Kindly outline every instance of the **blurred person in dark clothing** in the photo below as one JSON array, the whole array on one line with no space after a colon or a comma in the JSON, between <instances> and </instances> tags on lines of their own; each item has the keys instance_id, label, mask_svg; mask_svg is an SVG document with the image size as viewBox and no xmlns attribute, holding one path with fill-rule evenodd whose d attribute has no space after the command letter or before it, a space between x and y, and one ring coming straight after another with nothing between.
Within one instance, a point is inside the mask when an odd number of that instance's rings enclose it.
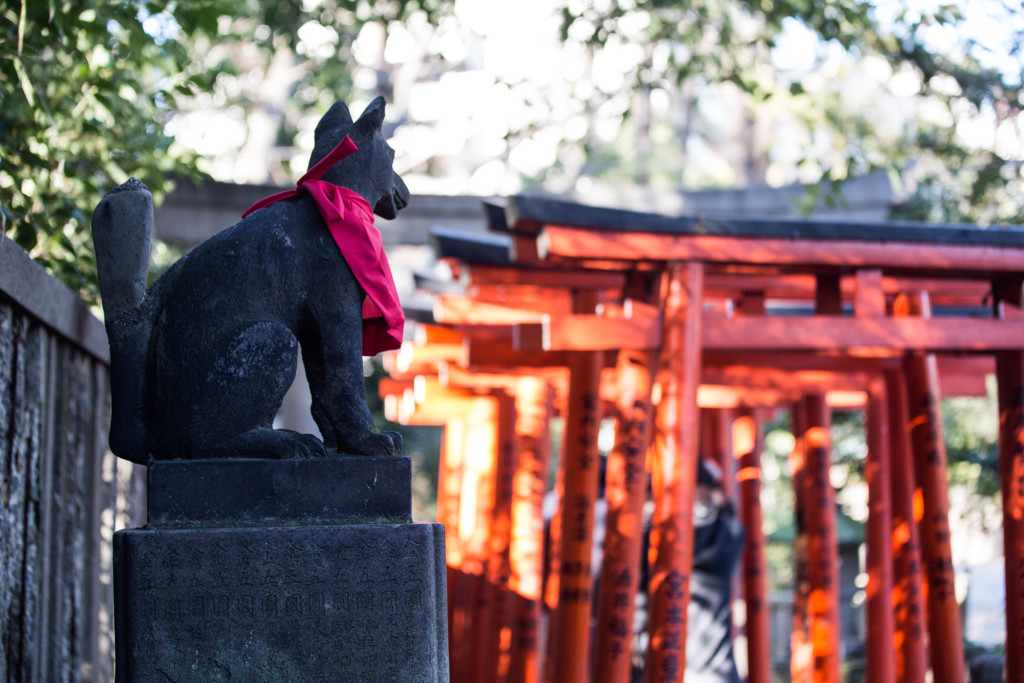
<instances>
[{"instance_id":1,"label":"blurred person in dark clothing","mask_svg":"<svg viewBox=\"0 0 1024 683\"><path fill-rule=\"evenodd\" d=\"M685 682L690 683L740 683L734 656L731 605L732 575L736 568L744 539L744 530L737 518L732 502L726 498L722 484L722 471L715 463L701 459L699 463L694 510L694 544L687 632ZM638 608L644 612L637 615L636 633L637 643L641 648L648 642L646 600L638 600ZM648 503L645 512L645 541L643 558L647 557L653 503ZM639 597L647 594L649 577L647 562L643 562ZM634 660L633 680L642 680L643 651Z\"/></svg>"},{"instance_id":2,"label":"blurred person in dark clothing","mask_svg":"<svg viewBox=\"0 0 1024 683\"><path fill-rule=\"evenodd\" d=\"M716 464L701 459L700 463L694 509L694 551L687 635L685 680L689 683L735 683L740 680L734 660L732 630L731 597L732 578L743 545L744 531L737 518L731 501L726 499L721 481L722 473Z\"/></svg>"}]
</instances>

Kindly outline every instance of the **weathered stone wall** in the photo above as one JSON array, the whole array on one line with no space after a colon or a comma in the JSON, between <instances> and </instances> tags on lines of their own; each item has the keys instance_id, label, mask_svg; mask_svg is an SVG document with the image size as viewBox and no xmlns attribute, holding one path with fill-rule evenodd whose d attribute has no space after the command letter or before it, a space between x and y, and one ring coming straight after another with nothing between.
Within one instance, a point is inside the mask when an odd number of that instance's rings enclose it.
<instances>
[{"instance_id":1,"label":"weathered stone wall","mask_svg":"<svg viewBox=\"0 0 1024 683\"><path fill-rule=\"evenodd\" d=\"M113 676L113 597L111 575L111 541L116 518L125 518L125 504L118 511L117 464L107 448L108 395L106 345L102 326L71 292L44 273L25 253L0 234L0 634L0 682L109 681ZM121 467L123 481L130 481L131 470Z\"/></svg>"}]
</instances>

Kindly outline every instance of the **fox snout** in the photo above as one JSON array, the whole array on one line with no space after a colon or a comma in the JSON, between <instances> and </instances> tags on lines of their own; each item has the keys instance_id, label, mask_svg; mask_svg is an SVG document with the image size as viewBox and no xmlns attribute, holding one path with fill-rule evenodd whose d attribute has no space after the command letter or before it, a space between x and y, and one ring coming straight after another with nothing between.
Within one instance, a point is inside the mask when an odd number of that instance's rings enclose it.
<instances>
[{"instance_id":1,"label":"fox snout","mask_svg":"<svg viewBox=\"0 0 1024 683\"><path fill-rule=\"evenodd\" d=\"M410 198L410 192L398 173L393 172L393 182L389 194L381 198L374 208L374 213L386 219L394 219L399 211L403 209L408 205Z\"/></svg>"}]
</instances>

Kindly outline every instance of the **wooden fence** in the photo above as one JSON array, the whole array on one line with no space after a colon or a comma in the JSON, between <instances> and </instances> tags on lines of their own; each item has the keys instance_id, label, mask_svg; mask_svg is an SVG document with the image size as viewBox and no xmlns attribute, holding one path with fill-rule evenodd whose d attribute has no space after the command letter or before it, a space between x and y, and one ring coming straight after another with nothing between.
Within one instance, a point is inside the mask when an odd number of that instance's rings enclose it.
<instances>
[{"instance_id":1,"label":"wooden fence","mask_svg":"<svg viewBox=\"0 0 1024 683\"><path fill-rule=\"evenodd\" d=\"M0 680L12 682L109 681L113 679L113 589L111 577L111 537L118 519L124 524L128 511L118 491L118 471L124 486L132 480L132 468L117 464L107 447L108 410L107 345L103 326L74 294L45 273L27 254L0 233L0 631Z\"/></svg>"}]
</instances>

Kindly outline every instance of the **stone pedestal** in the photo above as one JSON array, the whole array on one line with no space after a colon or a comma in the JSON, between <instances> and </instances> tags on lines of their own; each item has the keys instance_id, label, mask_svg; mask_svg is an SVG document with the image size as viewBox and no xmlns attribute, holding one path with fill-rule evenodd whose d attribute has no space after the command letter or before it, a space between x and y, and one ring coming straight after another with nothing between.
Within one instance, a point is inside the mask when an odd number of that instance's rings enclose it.
<instances>
[{"instance_id":1,"label":"stone pedestal","mask_svg":"<svg viewBox=\"0 0 1024 683\"><path fill-rule=\"evenodd\" d=\"M117 680L134 682L285 681L344 681L447 682L448 669L443 525L410 523L410 466L407 458L353 458L291 461L246 460L157 462L150 467L149 522L146 528L115 533Z\"/></svg>"}]
</instances>

